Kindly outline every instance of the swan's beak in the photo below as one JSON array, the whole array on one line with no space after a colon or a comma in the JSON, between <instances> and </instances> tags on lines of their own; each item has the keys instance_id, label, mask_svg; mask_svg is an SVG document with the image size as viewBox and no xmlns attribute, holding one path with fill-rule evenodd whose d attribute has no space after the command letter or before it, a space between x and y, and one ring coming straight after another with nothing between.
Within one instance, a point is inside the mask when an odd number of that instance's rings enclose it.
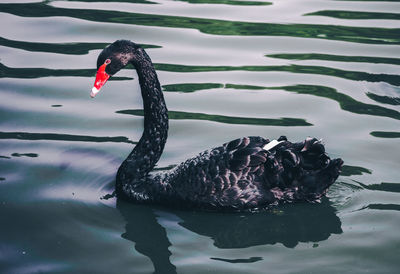
<instances>
[{"instance_id":1,"label":"swan's beak","mask_svg":"<svg viewBox=\"0 0 400 274\"><path fill-rule=\"evenodd\" d=\"M98 92L99 92L102 87L110 77L110 75L109 75L105 72L106 64L104 64L100 66L96 74L96 77L95 82L90 94L91 97L94 98Z\"/></svg>"}]
</instances>

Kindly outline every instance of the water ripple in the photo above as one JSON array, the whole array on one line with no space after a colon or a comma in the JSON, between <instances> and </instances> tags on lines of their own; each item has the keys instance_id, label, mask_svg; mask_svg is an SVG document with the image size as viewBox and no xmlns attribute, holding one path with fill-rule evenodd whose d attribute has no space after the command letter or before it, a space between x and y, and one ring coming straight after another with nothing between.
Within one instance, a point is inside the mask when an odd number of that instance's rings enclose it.
<instances>
[{"instance_id":1,"label":"water ripple","mask_svg":"<svg viewBox=\"0 0 400 274\"><path fill-rule=\"evenodd\" d=\"M250 1L230 0L176 0L178 1L187 2L193 4L220 4L229 5L248 6L259 6L272 5L272 3L271 2L261 1Z\"/></svg>"},{"instance_id":2,"label":"water ripple","mask_svg":"<svg viewBox=\"0 0 400 274\"><path fill-rule=\"evenodd\" d=\"M400 65L400 58L379 57L355 56L351 56L337 55L329 54L307 53L284 53L280 54L270 54L265 56L267 57L284 59L293 60L322 60L326 61L347 62L360 62L364 63L385 64Z\"/></svg>"},{"instance_id":3,"label":"water ripple","mask_svg":"<svg viewBox=\"0 0 400 274\"><path fill-rule=\"evenodd\" d=\"M371 99L377 102L385 104L394 105L400 105L400 97L395 97L380 95L371 92L367 92L366 95Z\"/></svg>"},{"instance_id":4,"label":"water ripple","mask_svg":"<svg viewBox=\"0 0 400 274\"><path fill-rule=\"evenodd\" d=\"M375 137L384 138L400 138L400 132L392 132L378 131L374 131L369 134Z\"/></svg>"},{"instance_id":5,"label":"water ripple","mask_svg":"<svg viewBox=\"0 0 400 274\"><path fill-rule=\"evenodd\" d=\"M285 36L324 39L373 44L392 44L396 45L400 44L400 29L356 27L327 25L259 23L233 21L161 15L134 13L116 11L81 9L76 9L58 8L50 6L44 3L28 3L24 4L0 4L0 10L3 12L25 17L45 17L64 16L97 22L102 22L148 26L154 26L174 28L183 28L196 29L204 33L216 35L266 36Z\"/></svg>"},{"instance_id":6,"label":"water ripple","mask_svg":"<svg viewBox=\"0 0 400 274\"><path fill-rule=\"evenodd\" d=\"M361 186L366 189L371 190L385 191L388 192L400 193L400 184L398 183L391 183L383 182L379 184L375 184L367 185L360 182L358 182L360 186Z\"/></svg>"},{"instance_id":7,"label":"water ripple","mask_svg":"<svg viewBox=\"0 0 400 274\"><path fill-rule=\"evenodd\" d=\"M21 49L32 52L42 52L63 54L74 55L83 55L89 53L90 50L99 50L104 48L110 43L87 43L83 42L67 43L54 43L32 42L12 40L0 37L0 45L8 47ZM144 48L161 48L161 46L152 45L144 44L139 44Z\"/></svg>"},{"instance_id":8,"label":"water ripple","mask_svg":"<svg viewBox=\"0 0 400 274\"><path fill-rule=\"evenodd\" d=\"M0 78L11 78L30 79L46 77L68 77L72 76L79 77L94 77L96 70L95 68L91 69L58 69L36 68L13 68L3 65L5 64L0 63ZM112 78L111 80L129 80L134 79L129 77L117 77Z\"/></svg>"},{"instance_id":9,"label":"water ripple","mask_svg":"<svg viewBox=\"0 0 400 274\"><path fill-rule=\"evenodd\" d=\"M396 86L400 86L400 76L389 74L376 74L364 72L343 70L329 67L317 66L292 65L284 66L204 66L186 65L170 64L156 63L154 65L157 70L173 72L200 72L223 71L247 71L270 72L287 72L301 74L307 74L324 75L351 80L373 82L384 82ZM68 76L93 77L96 71L95 69L58 69L36 68L12 68L0 63L0 78L6 77L9 78L36 78L54 76L59 77ZM127 77L113 77L112 80L128 80L133 78Z\"/></svg>"},{"instance_id":10,"label":"water ripple","mask_svg":"<svg viewBox=\"0 0 400 274\"><path fill-rule=\"evenodd\" d=\"M307 120L297 118L282 118L276 119L260 118L238 117L208 114L177 111L170 111L169 109L168 113L169 119L176 120L204 120L222 123L233 124L255 125L268 126L311 126L313 125L305 121ZM144 116L143 110L139 109L133 110L122 110L116 111L116 113L133 115L136 116Z\"/></svg>"},{"instance_id":11,"label":"water ripple","mask_svg":"<svg viewBox=\"0 0 400 274\"><path fill-rule=\"evenodd\" d=\"M172 84L163 86L167 91L192 92L205 89L218 88L222 87L234 89L261 90L265 89L274 90L283 90L300 94L308 94L333 100L338 102L341 108L341 109L358 114L365 114L375 116L381 116L400 120L400 112L392 109L379 106L378 105L368 104L358 101L346 94L338 92L336 89L330 87L313 85L302 85L288 86L272 87L248 85L231 84L203 83L185 83L183 84Z\"/></svg>"},{"instance_id":12,"label":"water ripple","mask_svg":"<svg viewBox=\"0 0 400 274\"><path fill-rule=\"evenodd\" d=\"M376 74L364 72L343 70L330 67L320 66L291 65L277 66L201 66L189 65L167 64L156 63L155 65L156 69L163 71L178 72L199 72L222 71L247 71L270 72L275 72L277 71L294 73L305 74L325 75L329 76L358 81L377 82L385 82L396 86L400 86L400 76L389 74Z\"/></svg>"},{"instance_id":13,"label":"water ripple","mask_svg":"<svg viewBox=\"0 0 400 274\"><path fill-rule=\"evenodd\" d=\"M113 137L103 137L83 135L58 134L54 133L41 133L19 132L0 132L0 139L7 139L30 140L42 140L63 141L67 141L90 142L102 142L125 143L134 144L138 143L130 140L126 137L121 136Z\"/></svg>"},{"instance_id":14,"label":"water ripple","mask_svg":"<svg viewBox=\"0 0 400 274\"><path fill-rule=\"evenodd\" d=\"M398 13L392 13L370 12L351 11L339 10L322 10L324 11L319 11L311 13L305 14L307 16L324 16L338 18L340 19L359 20L381 19L386 20L399 20L400 18L400 14Z\"/></svg>"}]
</instances>

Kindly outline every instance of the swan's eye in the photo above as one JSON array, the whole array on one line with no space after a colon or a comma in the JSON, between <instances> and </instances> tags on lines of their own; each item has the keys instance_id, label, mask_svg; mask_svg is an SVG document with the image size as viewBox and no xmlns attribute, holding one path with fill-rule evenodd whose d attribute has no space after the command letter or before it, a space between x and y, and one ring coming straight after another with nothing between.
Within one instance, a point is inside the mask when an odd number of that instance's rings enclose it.
<instances>
[{"instance_id":1,"label":"swan's eye","mask_svg":"<svg viewBox=\"0 0 400 274\"><path fill-rule=\"evenodd\" d=\"M323 160L323 167L327 167L328 166L330 162L329 158L325 158L327 159Z\"/></svg>"},{"instance_id":2,"label":"swan's eye","mask_svg":"<svg viewBox=\"0 0 400 274\"><path fill-rule=\"evenodd\" d=\"M326 155L324 154L320 156L319 160L322 168L326 168L330 163L330 158Z\"/></svg>"},{"instance_id":3,"label":"swan's eye","mask_svg":"<svg viewBox=\"0 0 400 274\"><path fill-rule=\"evenodd\" d=\"M110 59L106 59L104 63L105 64L107 65L111 63L111 60Z\"/></svg>"}]
</instances>

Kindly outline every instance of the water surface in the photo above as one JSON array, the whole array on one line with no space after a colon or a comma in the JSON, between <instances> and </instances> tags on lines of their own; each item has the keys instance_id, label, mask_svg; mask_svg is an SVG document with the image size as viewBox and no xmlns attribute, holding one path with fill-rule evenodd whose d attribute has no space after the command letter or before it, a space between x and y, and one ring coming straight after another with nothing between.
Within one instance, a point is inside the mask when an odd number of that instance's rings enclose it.
<instances>
[{"instance_id":1,"label":"water surface","mask_svg":"<svg viewBox=\"0 0 400 274\"><path fill-rule=\"evenodd\" d=\"M152 0L6 1L0 3L1 22L0 39L0 230L0 273L263 273L267 270L273 273L399 273L400 181L400 5L399 1L248 0ZM88 96L94 80L96 59L102 48L118 39L129 39L145 47L156 67L170 112L170 129L168 143L156 169L165 171L204 150L245 135L260 135L272 139L284 135L293 140L301 140L309 136L322 138L332 157L341 157L346 162L341 175L320 204L295 204L278 206L262 212L234 213L199 212L155 206L143 206L120 201L113 197L116 170L142 134L143 113L137 76L131 66L123 70L109 82L94 100Z\"/></svg>"}]
</instances>

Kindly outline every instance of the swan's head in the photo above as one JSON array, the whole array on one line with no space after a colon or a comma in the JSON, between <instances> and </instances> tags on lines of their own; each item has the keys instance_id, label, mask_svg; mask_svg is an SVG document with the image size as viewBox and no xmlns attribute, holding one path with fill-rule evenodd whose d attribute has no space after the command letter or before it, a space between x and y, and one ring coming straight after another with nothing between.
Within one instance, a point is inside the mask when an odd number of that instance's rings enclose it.
<instances>
[{"instance_id":1,"label":"swan's head","mask_svg":"<svg viewBox=\"0 0 400 274\"><path fill-rule=\"evenodd\" d=\"M110 77L117 73L117 72L123 68L130 62L134 59L136 50L140 47L138 45L130 41L126 40L118 40L108 46L104 49L102 51L98 57L97 62L97 70L95 82L90 95L93 99Z\"/></svg>"}]
</instances>

